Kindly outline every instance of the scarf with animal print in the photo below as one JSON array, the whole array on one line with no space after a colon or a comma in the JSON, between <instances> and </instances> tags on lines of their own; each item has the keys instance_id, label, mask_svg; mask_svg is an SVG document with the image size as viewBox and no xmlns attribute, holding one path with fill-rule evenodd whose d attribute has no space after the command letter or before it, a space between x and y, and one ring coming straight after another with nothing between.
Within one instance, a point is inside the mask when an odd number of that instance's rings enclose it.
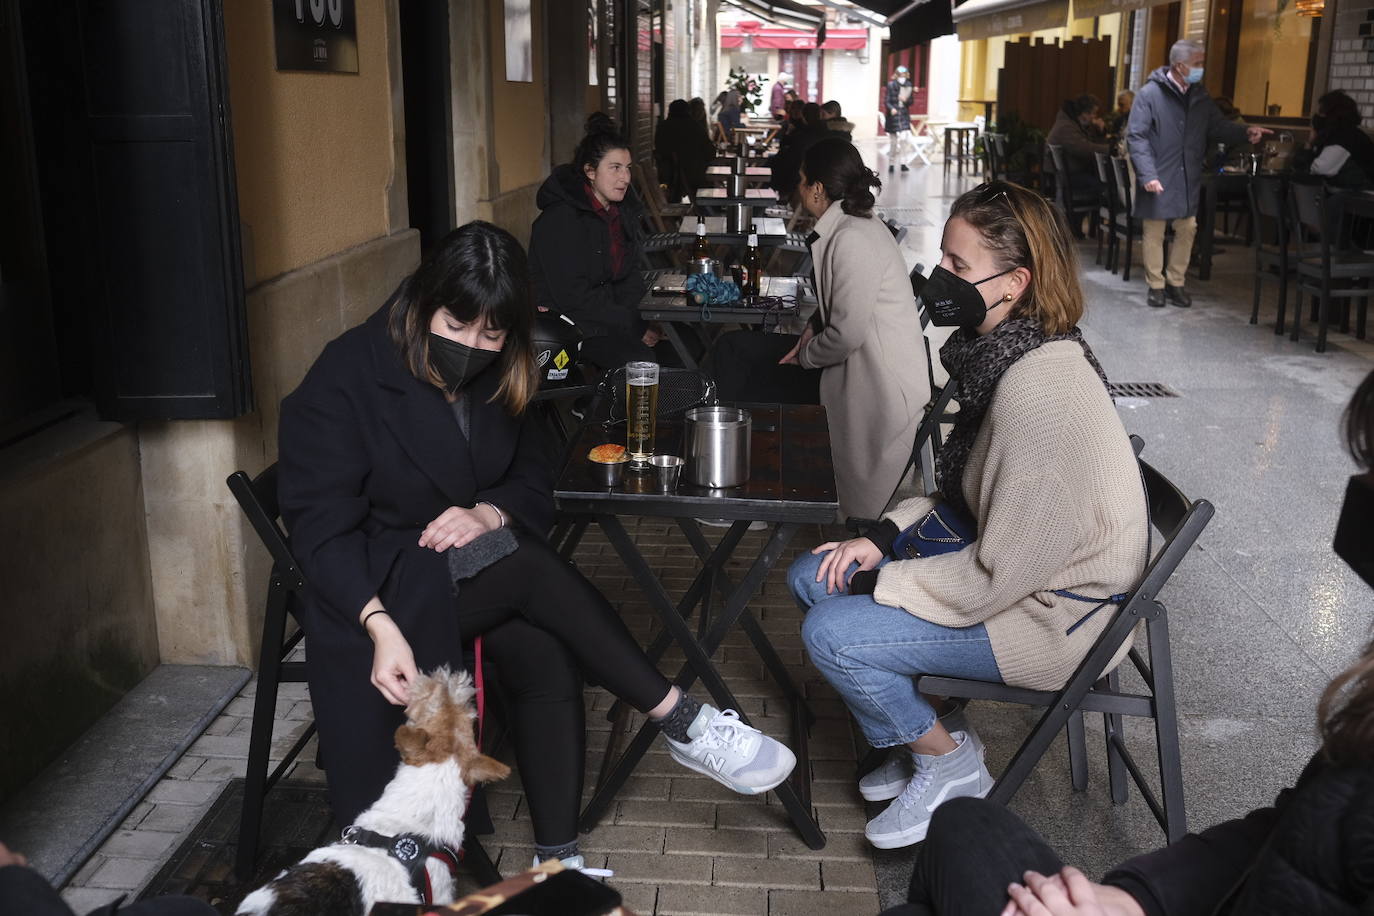
<instances>
[{"instance_id":1,"label":"scarf with animal print","mask_svg":"<svg viewBox=\"0 0 1374 916\"><path fill-rule=\"evenodd\" d=\"M946 503L968 516L973 516L964 497L962 478L970 451L999 380L1007 369L1026 354L1046 343L1069 339L1080 344L1087 359L1105 385L1108 379L1092 350L1076 326L1064 334L1047 335L1039 322L1030 318L1008 318L985 335L978 335L973 328L959 328L940 349L939 356L951 378L957 380L959 409L953 430L937 455L937 483Z\"/></svg>"}]
</instances>

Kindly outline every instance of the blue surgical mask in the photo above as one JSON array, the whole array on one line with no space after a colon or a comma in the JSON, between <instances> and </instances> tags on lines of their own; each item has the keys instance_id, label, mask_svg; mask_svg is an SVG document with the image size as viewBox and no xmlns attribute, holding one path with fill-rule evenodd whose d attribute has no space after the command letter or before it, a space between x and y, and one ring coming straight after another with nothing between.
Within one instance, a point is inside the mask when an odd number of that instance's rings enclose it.
<instances>
[{"instance_id":1,"label":"blue surgical mask","mask_svg":"<svg viewBox=\"0 0 1374 916\"><path fill-rule=\"evenodd\" d=\"M1201 65L1190 69L1184 80L1190 85L1199 83L1202 79L1204 74L1204 69Z\"/></svg>"}]
</instances>

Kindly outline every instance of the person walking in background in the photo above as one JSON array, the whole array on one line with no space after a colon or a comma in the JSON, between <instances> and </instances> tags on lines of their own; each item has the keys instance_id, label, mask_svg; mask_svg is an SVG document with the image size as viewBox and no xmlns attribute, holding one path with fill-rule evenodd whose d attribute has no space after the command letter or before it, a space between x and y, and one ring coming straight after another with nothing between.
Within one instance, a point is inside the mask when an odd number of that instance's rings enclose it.
<instances>
[{"instance_id":1,"label":"person walking in background","mask_svg":"<svg viewBox=\"0 0 1374 916\"><path fill-rule=\"evenodd\" d=\"M693 97L689 102L689 110L692 120L698 124L709 139L711 136L711 128L706 105L704 101L701 97Z\"/></svg>"},{"instance_id":2,"label":"person walking in background","mask_svg":"<svg viewBox=\"0 0 1374 916\"><path fill-rule=\"evenodd\" d=\"M1137 179L1136 213L1142 220L1142 257L1148 288L1147 303L1153 307L1191 305L1191 297L1183 287L1195 233L1205 154L1210 144L1255 143L1270 130L1226 121L1202 83L1205 55L1202 43L1187 39L1176 42L1170 50L1169 64L1154 71L1134 99L1128 123L1127 140ZM1163 249L1166 226L1172 222L1175 237L1166 269Z\"/></svg>"},{"instance_id":3,"label":"person walking in background","mask_svg":"<svg viewBox=\"0 0 1374 916\"><path fill-rule=\"evenodd\" d=\"M783 122L788 118L787 105L787 93L792 81L792 75L786 72L780 72L771 91L769 109L774 121Z\"/></svg>"},{"instance_id":4,"label":"person walking in background","mask_svg":"<svg viewBox=\"0 0 1374 916\"><path fill-rule=\"evenodd\" d=\"M893 172L904 145L909 150L900 161L901 172L910 171L907 162L915 153L915 145L911 130L910 109L912 98L912 87L907 66L899 65L894 71L886 87L884 103L885 111L885 130L889 138L888 159L888 173Z\"/></svg>"}]
</instances>

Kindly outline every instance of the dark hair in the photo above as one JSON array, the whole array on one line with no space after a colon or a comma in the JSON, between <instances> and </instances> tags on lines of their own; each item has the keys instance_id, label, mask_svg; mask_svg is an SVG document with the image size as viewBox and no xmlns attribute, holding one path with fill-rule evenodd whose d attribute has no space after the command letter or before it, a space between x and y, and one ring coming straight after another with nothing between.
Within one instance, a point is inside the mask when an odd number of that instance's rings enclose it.
<instances>
[{"instance_id":1,"label":"dark hair","mask_svg":"<svg viewBox=\"0 0 1374 916\"><path fill-rule=\"evenodd\" d=\"M1357 464L1366 469L1374 469L1374 372L1370 372L1357 388L1343 414L1342 422L1345 444Z\"/></svg>"},{"instance_id":2,"label":"dark hair","mask_svg":"<svg viewBox=\"0 0 1374 916\"><path fill-rule=\"evenodd\" d=\"M619 133L618 125L610 116L601 111L597 111L588 115L585 121L583 130L584 134L588 134L602 132Z\"/></svg>"},{"instance_id":3,"label":"dark hair","mask_svg":"<svg viewBox=\"0 0 1374 916\"><path fill-rule=\"evenodd\" d=\"M1319 97L1317 105L1318 111L1328 119L1328 129L1336 127L1356 127L1360 124L1362 119L1358 105L1351 96L1340 90L1334 90Z\"/></svg>"},{"instance_id":4,"label":"dark hair","mask_svg":"<svg viewBox=\"0 0 1374 916\"><path fill-rule=\"evenodd\" d=\"M881 189L881 182L876 174L865 166L859 153L852 143L842 137L833 137L817 141L806 150L802 166L808 184L821 183L829 200L842 201L842 211L852 216L871 217L875 201L873 189Z\"/></svg>"},{"instance_id":5,"label":"dark hair","mask_svg":"<svg viewBox=\"0 0 1374 916\"><path fill-rule=\"evenodd\" d=\"M1093 94L1083 94L1072 99L1065 100L1062 107L1065 112L1069 117L1076 118L1095 109L1101 109L1100 100Z\"/></svg>"},{"instance_id":6,"label":"dark hair","mask_svg":"<svg viewBox=\"0 0 1374 916\"><path fill-rule=\"evenodd\" d=\"M1374 759L1374 641L1356 662L1336 677L1325 689L1318 703L1317 718L1323 741L1322 748L1325 758L1338 763L1357 763ZM1342 422L1345 444L1357 463L1368 473L1374 470L1374 372L1370 372L1356 389L1343 415Z\"/></svg>"},{"instance_id":7,"label":"dark hair","mask_svg":"<svg viewBox=\"0 0 1374 916\"><path fill-rule=\"evenodd\" d=\"M685 118L690 117L690 105L685 99L675 99L668 105L667 118Z\"/></svg>"},{"instance_id":8,"label":"dark hair","mask_svg":"<svg viewBox=\"0 0 1374 916\"><path fill-rule=\"evenodd\" d=\"M830 100L821 105L822 110L833 117L838 117L842 116L842 111L840 103L834 100Z\"/></svg>"},{"instance_id":9,"label":"dark hair","mask_svg":"<svg viewBox=\"0 0 1374 916\"><path fill-rule=\"evenodd\" d=\"M531 331L534 313L526 254L518 241L507 231L485 221L473 221L448 233L423 259L407 281L391 308L388 321L389 333L409 371L417 378L443 388L445 383L429 361L430 324L436 312L443 308L464 323L480 321L485 328L507 332L499 361L503 378L492 400L502 399L512 415L521 414L536 391L537 380L531 345Z\"/></svg>"},{"instance_id":10,"label":"dark hair","mask_svg":"<svg viewBox=\"0 0 1374 916\"><path fill-rule=\"evenodd\" d=\"M802 119L805 124L810 125L815 125L821 123L821 107L815 103L809 102L803 105L802 110Z\"/></svg>"},{"instance_id":11,"label":"dark hair","mask_svg":"<svg viewBox=\"0 0 1374 916\"><path fill-rule=\"evenodd\" d=\"M588 131L575 150L572 164L579 175L585 176L585 169L589 167L595 170L607 153L619 149L630 150L629 142L616 130L615 121L598 112L586 119Z\"/></svg>"}]
</instances>

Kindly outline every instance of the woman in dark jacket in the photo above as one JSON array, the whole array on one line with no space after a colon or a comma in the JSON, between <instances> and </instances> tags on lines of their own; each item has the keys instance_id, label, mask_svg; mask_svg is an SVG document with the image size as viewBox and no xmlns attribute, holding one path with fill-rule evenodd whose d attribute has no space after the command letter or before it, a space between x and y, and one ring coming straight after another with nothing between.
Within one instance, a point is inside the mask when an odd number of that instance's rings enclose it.
<instances>
[{"instance_id":1,"label":"woman in dark jacket","mask_svg":"<svg viewBox=\"0 0 1374 916\"><path fill-rule=\"evenodd\" d=\"M585 336L580 356L603 370L637 360L676 364L661 331L639 318L638 307L647 290L639 269L643 240L641 226L643 207L631 187L631 156L628 144L614 129L614 125L603 116L599 121L588 120L589 131L578 146L572 163L557 166L539 190L536 201L542 212L533 225L530 246L530 265L537 307L571 316Z\"/></svg>"},{"instance_id":2,"label":"woman in dark jacket","mask_svg":"<svg viewBox=\"0 0 1374 916\"><path fill-rule=\"evenodd\" d=\"M705 182L706 170L715 154L715 145L711 142L703 108L700 121L686 100L678 99L670 102L667 117L656 126L654 137L654 156L660 181L667 185L673 198L693 195Z\"/></svg>"},{"instance_id":3,"label":"woman in dark jacket","mask_svg":"<svg viewBox=\"0 0 1374 916\"><path fill-rule=\"evenodd\" d=\"M1323 741L1292 787L1281 791L1274 805L1185 837L1163 849L1131 859L1109 872L1100 884L1089 882L1077 869L1066 867L1051 846L1004 807L978 798L951 799L935 812L926 842L917 854L907 904L885 911L884 916L914 916L1000 913L1004 916L1066 916L1070 914L1108 914L1112 916L1291 916L1295 914L1366 914L1374 912L1374 643L1370 643L1361 658L1329 684L1318 703L1317 718ZM1374 587L1374 549L1367 535L1369 504L1374 495L1374 381L1372 372L1357 390L1345 414L1346 441L1364 473L1352 479L1337 529L1336 552Z\"/></svg>"},{"instance_id":4,"label":"woman in dark jacket","mask_svg":"<svg viewBox=\"0 0 1374 916\"><path fill-rule=\"evenodd\" d=\"M1318 100L1317 113L1312 117L1313 130L1311 145L1312 160L1309 167L1311 174L1323 176L1335 187L1346 189L1366 189L1374 186L1374 142L1359 126L1362 120L1359 108L1352 97L1337 89L1324 95Z\"/></svg>"},{"instance_id":5,"label":"woman in dark jacket","mask_svg":"<svg viewBox=\"0 0 1374 916\"><path fill-rule=\"evenodd\" d=\"M771 790L795 762L788 749L678 691L653 667L603 596L544 541L553 518L551 453L523 412L537 388L530 337L533 316L524 251L508 232L477 221L448 234L374 316L329 344L299 387L283 401L280 424L279 491L282 515L310 588L300 619L307 635L309 679L335 818L344 826L374 801L394 773L398 758L392 740L416 672L463 663L462 642L480 634L508 695L515 749L540 857L575 858L584 755L582 673L660 722L674 758L701 772L704 740L719 761L722 749L748 747L712 776L745 793Z\"/></svg>"}]
</instances>

